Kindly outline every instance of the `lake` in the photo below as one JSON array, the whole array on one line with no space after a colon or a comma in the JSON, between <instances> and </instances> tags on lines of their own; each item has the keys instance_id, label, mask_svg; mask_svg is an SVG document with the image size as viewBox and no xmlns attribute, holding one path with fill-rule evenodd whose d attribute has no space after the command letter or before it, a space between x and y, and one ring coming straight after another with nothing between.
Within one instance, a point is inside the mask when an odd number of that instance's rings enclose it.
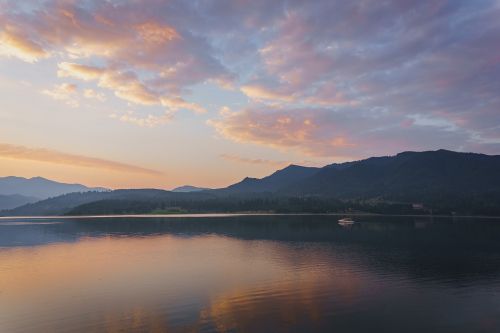
<instances>
[{"instance_id":1,"label":"lake","mask_svg":"<svg viewBox=\"0 0 500 333\"><path fill-rule=\"evenodd\" d=\"M341 226L337 223L339 216L298 216L269 216L135 217L60 219L0 219L0 332L282 332L500 332L500 219L360 216L353 216L357 224Z\"/></svg>"}]
</instances>

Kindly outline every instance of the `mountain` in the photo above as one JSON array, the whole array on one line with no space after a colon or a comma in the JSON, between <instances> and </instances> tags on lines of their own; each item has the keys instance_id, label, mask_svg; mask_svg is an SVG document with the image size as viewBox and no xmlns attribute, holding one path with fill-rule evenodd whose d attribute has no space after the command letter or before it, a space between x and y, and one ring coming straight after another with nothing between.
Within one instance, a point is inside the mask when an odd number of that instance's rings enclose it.
<instances>
[{"instance_id":1,"label":"mountain","mask_svg":"<svg viewBox=\"0 0 500 333\"><path fill-rule=\"evenodd\" d=\"M39 199L35 197L31 197L15 194L11 195L0 195L0 210L10 209L21 206L26 204L35 202L39 200Z\"/></svg>"},{"instance_id":2,"label":"mountain","mask_svg":"<svg viewBox=\"0 0 500 333\"><path fill-rule=\"evenodd\" d=\"M343 199L378 199L408 201L424 201L427 197L430 201L443 196L476 196L487 195L500 192L500 156L471 153L464 153L445 150L419 152L403 152L393 156L374 157L357 161L331 164L321 168L306 167L291 165L268 176L260 179L254 178L246 178L240 182L216 191L228 194L237 194L266 192L288 196L319 196Z\"/></svg>"},{"instance_id":3,"label":"mountain","mask_svg":"<svg viewBox=\"0 0 500 333\"><path fill-rule=\"evenodd\" d=\"M287 167L277 171L270 175L261 179L247 177L240 182L219 190L220 191L226 193L247 193L270 192L275 192L281 189L303 180L313 175L318 172L321 168L299 166L297 165L290 165Z\"/></svg>"},{"instance_id":4,"label":"mountain","mask_svg":"<svg viewBox=\"0 0 500 333\"><path fill-rule=\"evenodd\" d=\"M382 213L415 213L412 208L412 203L423 204L427 212L431 211L444 213L457 212L463 214L476 214L495 215L500 213L500 156L438 150L421 152L403 152L393 156L374 157L362 160L328 165L322 168L306 168L298 166L290 166L262 179L249 178L221 190L221 193L243 197L258 193L266 193L279 197L319 200L315 205L323 208L332 203L328 200L338 199L345 203L350 202L352 209ZM288 207L298 211L303 207L303 202L299 201ZM338 207L342 206L332 201Z\"/></svg>"},{"instance_id":5,"label":"mountain","mask_svg":"<svg viewBox=\"0 0 500 333\"><path fill-rule=\"evenodd\" d=\"M178 192L182 193L195 192L207 190L211 190L207 188L202 188L189 185L185 185L173 189L172 192Z\"/></svg>"},{"instance_id":6,"label":"mountain","mask_svg":"<svg viewBox=\"0 0 500 333\"><path fill-rule=\"evenodd\" d=\"M453 152L444 150L421 152L403 152L395 156L381 157L374 157L359 161L326 166L310 177L306 178L280 189L284 193L292 194L330 196L344 199L361 198L378 198L396 200L425 201L425 199L433 200L443 196L474 196L500 192L500 155L492 156L482 154Z\"/></svg>"},{"instance_id":7,"label":"mountain","mask_svg":"<svg viewBox=\"0 0 500 333\"><path fill-rule=\"evenodd\" d=\"M104 191L107 189L101 188L90 188L80 184L69 184L57 182L40 177L29 178L15 177L0 177L0 195L11 195L15 194L30 197L38 198L39 200L57 196L73 192L100 191Z\"/></svg>"}]
</instances>

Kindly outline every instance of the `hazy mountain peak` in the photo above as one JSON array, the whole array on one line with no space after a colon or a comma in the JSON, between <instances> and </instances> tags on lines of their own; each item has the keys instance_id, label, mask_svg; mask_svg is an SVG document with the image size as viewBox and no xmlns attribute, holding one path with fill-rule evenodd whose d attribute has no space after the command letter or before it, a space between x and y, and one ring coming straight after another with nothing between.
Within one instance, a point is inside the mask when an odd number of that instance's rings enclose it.
<instances>
[{"instance_id":1,"label":"hazy mountain peak","mask_svg":"<svg viewBox=\"0 0 500 333\"><path fill-rule=\"evenodd\" d=\"M201 191L208 190L208 188L203 188L190 185L185 185L177 187L173 189L172 188L172 192L185 192L183 193L190 192L196 192Z\"/></svg>"},{"instance_id":2,"label":"hazy mountain peak","mask_svg":"<svg viewBox=\"0 0 500 333\"><path fill-rule=\"evenodd\" d=\"M103 188L92 188L79 184L70 184L53 181L39 176L30 178L19 177L15 176L9 176L5 177L0 177L0 195L19 195L34 198L43 199L73 192L100 191L107 190Z\"/></svg>"},{"instance_id":3,"label":"hazy mountain peak","mask_svg":"<svg viewBox=\"0 0 500 333\"><path fill-rule=\"evenodd\" d=\"M39 200L38 198L34 197L30 197L17 194L7 195L1 195L0 193L0 210L12 209L26 204L35 202Z\"/></svg>"}]
</instances>

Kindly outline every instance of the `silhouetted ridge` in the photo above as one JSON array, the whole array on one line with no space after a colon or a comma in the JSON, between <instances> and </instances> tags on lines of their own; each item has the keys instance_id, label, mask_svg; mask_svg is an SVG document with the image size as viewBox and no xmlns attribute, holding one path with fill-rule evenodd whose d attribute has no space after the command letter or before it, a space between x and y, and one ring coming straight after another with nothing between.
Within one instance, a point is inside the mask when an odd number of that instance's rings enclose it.
<instances>
[{"instance_id":1,"label":"silhouetted ridge","mask_svg":"<svg viewBox=\"0 0 500 333\"><path fill-rule=\"evenodd\" d=\"M470 153L460 153L444 150L425 152L404 152L391 157L377 157L350 163L345 167L325 167L311 177L291 186L287 190L295 193L321 195L327 195L342 198L376 197L413 200L420 200L429 195L448 195L460 192L471 193L493 191L500 191L500 156L492 156Z\"/></svg>"},{"instance_id":2,"label":"silhouetted ridge","mask_svg":"<svg viewBox=\"0 0 500 333\"><path fill-rule=\"evenodd\" d=\"M270 175L261 179L246 177L240 182L221 190L225 192L235 193L250 192L256 193L261 192L275 192L295 182L306 178L317 172L320 168L310 167L305 167L292 164L282 169L277 171Z\"/></svg>"}]
</instances>

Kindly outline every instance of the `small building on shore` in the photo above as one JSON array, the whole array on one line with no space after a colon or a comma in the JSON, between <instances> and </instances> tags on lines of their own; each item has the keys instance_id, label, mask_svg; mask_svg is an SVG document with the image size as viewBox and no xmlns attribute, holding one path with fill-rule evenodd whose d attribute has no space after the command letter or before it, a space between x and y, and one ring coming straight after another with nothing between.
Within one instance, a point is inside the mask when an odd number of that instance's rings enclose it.
<instances>
[{"instance_id":1,"label":"small building on shore","mask_svg":"<svg viewBox=\"0 0 500 333\"><path fill-rule=\"evenodd\" d=\"M416 210L424 210L424 205L421 203L413 203L412 206L413 209Z\"/></svg>"}]
</instances>

